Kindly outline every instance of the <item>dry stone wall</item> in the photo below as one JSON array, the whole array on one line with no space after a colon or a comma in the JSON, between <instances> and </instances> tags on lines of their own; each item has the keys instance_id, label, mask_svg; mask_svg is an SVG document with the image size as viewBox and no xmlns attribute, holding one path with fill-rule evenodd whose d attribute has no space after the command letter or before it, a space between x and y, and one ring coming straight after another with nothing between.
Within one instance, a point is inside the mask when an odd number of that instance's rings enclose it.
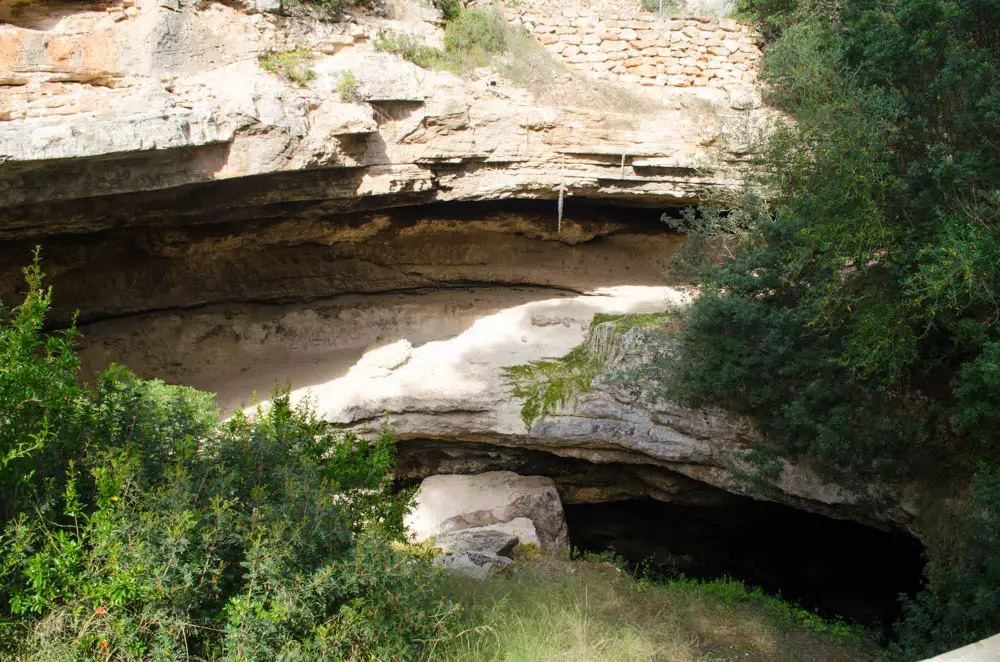
<instances>
[{"instance_id":1,"label":"dry stone wall","mask_svg":"<svg viewBox=\"0 0 1000 662\"><path fill-rule=\"evenodd\" d=\"M727 87L755 82L761 56L759 32L734 20L703 17L662 17L649 13L624 13L525 5L504 7L509 20L526 28L559 59L573 68L601 78L628 84L656 87Z\"/></svg>"}]
</instances>

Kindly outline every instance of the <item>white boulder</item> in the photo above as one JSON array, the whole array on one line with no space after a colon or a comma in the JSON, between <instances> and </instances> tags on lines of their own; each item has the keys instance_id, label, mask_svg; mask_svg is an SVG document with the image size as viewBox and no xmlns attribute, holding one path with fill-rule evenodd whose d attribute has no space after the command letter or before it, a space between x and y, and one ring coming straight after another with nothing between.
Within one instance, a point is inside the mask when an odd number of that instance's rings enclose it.
<instances>
[{"instance_id":1,"label":"white boulder","mask_svg":"<svg viewBox=\"0 0 1000 662\"><path fill-rule=\"evenodd\" d=\"M419 542L457 531L476 528L485 528L504 531L525 536L525 542L537 543L546 550L560 551L569 545L566 521L561 501L553 481L544 476L522 476L506 470L469 476L461 475L435 475L424 479L416 496L416 506L405 520L414 540ZM523 520L528 520L533 527L533 532Z\"/></svg>"}]
</instances>

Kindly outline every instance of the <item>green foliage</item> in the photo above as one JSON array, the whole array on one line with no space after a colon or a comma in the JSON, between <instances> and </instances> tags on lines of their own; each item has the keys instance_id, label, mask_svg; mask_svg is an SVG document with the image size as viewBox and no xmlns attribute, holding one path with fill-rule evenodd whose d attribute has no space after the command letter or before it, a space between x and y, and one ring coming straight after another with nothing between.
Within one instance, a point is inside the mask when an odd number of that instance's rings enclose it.
<instances>
[{"instance_id":1,"label":"green foliage","mask_svg":"<svg viewBox=\"0 0 1000 662\"><path fill-rule=\"evenodd\" d=\"M335 88L341 101L347 103L358 103L362 101L360 94L359 83L355 75L350 71L342 71L337 74L336 79Z\"/></svg>"},{"instance_id":2,"label":"green foliage","mask_svg":"<svg viewBox=\"0 0 1000 662\"><path fill-rule=\"evenodd\" d=\"M604 363L592 355L585 346L581 344L562 357L536 360L526 364L504 368L503 373L506 384L511 390L513 396L524 399L521 411L522 419L529 431L535 421L563 406L573 397L590 389L591 384Z\"/></svg>"},{"instance_id":3,"label":"green foliage","mask_svg":"<svg viewBox=\"0 0 1000 662\"><path fill-rule=\"evenodd\" d=\"M685 234L686 241L676 251L666 275L669 279L688 283L697 282L705 276L711 277L714 267L744 251L756 246L759 241L758 228L770 220L767 209L759 197L750 191L744 191L728 205L704 205L697 209L689 207L682 209L679 217L665 213L661 219L670 229Z\"/></svg>"},{"instance_id":4,"label":"green foliage","mask_svg":"<svg viewBox=\"0 0 1000 662\"><path fill-rule=\"evenodd\" d=\"M770 85L768 100L791 114L795 121L779 127L765 160L761 188L774 196L768 207L740 205L752 221L738 251L716 254L718 268L701 270L702 295L691 312L671 386L672 393L690 402L722 404L753 415L768 445L761 458L804 457L828 475L881 501L884 489L917 477L930 484L993 475L1000 463L997 407L1000 390L1000 260L1000 50L1000 4L995 0L899 0L892 2L783 3L749 3L774 41L767 50L762 75ZM927 589L911 606L901 629L907 656L919 653L923 642L936 641L928 650L962 643L994 631L1000 588L994 569L934 544ZM1000 556L1000 542L994 534L999 517L981 477L968 497L980 534L966 526L961 545L988 559ZM710 228L709 238L730 236L724 228Z\"/></svg>"},{"instance_id":5,"label":"green foliage","mask_svg":"<svg viewBox=\"0 0 1000 662\"><path fill-rule=\"evenodd\" d=\"M592 319L586 341L561 357L536 360L522 365L506 367L503 371L504 379L513 396L524 399L521 411L522 419L529 431L535 421L565 405L574 397L590 390L593 381L608 362L609 357L601 354L608 349L595 346L595 332L600 325L612 324L609 343L613 344L632 328L648 329L661 326L666 319L674 315L670 313L624 314L614 315L599 313Z\"/></svg>"},{"instance_id":6,"label":"green foliage","mask_svg":"<svg viewBox=\"0 0 1000 662\"><path fill-rule=\"evenodd\" d=\"M433 0L434 6L441 10L445 21L452 21L459 17L463 10L463 6L460 0Z\"/></svg>"},{"instance_id":7,"label":"green foliage","mask_svg":"<svg viewBox=\"0 0 1000 662\"><path fill-rule=\"evenodd\" d=\"M899 641L895 651L900 658L915 659L936 655L974 640L991 636L1000 631L1000 542L1000 469L995 467L978 472L972 483L972 505L962 519L961 544L943 550L931 559L927 569L928 589L920 593L915 600L905 599L904 604L904 617L897 626Z\"/></svg>"},{"instance_id":8,"label":"green foliage","mask_svg":"<svg viewBox=\"0 0 1000 662\"><path fill-rule=\"evenodd\" d=\"M393 495L388 475L394 465L394 441L389 433L371 442L331 428L317 419L308 403L293 406L287 390L277 390L269 405L252 416L240 414L220 424L213 397L192 389L141 379L114 365L91 388L76 381L71 332L44 335L44 316L50 301L37 262L26 271L27 299L0 323L1 388L0 417L5 452L2 470L5 509L0 538L0 658L46 660L223 659L411 659L419 653L421 639L443 636L453 608L437 597L438 574L428 560L397 550L407 503Z\"/></svg>"},{"instance_id":9,"label":"green foliage","mask_svg":"<svg viewBox=\"0 0 1000 662\"><path fill-rule=\"evenodd\" d=\"M445 50L452 53L465 53L470 60L487 62L490 56L507 51L507 43L508 25L499 11L474 10L464 12L446 26L444 42Z\"/></svg>"},{"instance_id":10,"label":"green foliage","mask_svg":"<svg viewBox=\"0 0 1000 662\"><path fill-rule=\"evenodd\" d=\"M507 23L499 11L487 11L474 9L460 12L451 19L446 26L443 50L427 46L414 36L387 31L381 32L375 43L376 49L395 53L421 67L447 70L459 74L466 74L476 68L487 66L498 56L507 52L517 31Z\"/></svg>"},{"instance_id":11,"label":"green foliage","mask_svg":"<svg viewBox=\"0 0 1000 662\"><path fill-rule=\"evenodd\" d=\"M72 349L77 335L75 327L47 336L42 334L44 318L51 306L52 290L42 287L43 276L36 251L34 262L24 272L27 291L23 303L9 310L0 302L0 523L8 520L33 500L43 501L61 492L66 464L81 443L81 433L77 425L77 400L81 390L75 378L80 364Z\"/></svg>"},{"instance_id":12,"label":"green foliage","mask_svg":"<svg viewBox=\"0 0 1000 662\"><path fill-rule=\"evenodd\" d=\"M374 43L376 50L395 53L418 66L425 68L448 68L443 64L445 56L443 51L426 45L413 35L385 30L381 30Z\"/></svg>"},{"instance_id":13,"label":"green foliage","mask_svg":"<svg viewBox=\"0 0 1000 662\"><path fill-rule=\"evenodd\" d=\"M286 80L301 86L305 86L315 78L315 73L311 68L311 64L314 57L310 51L304 50L288 50L290 51L270 52L259 57L258 61L264 69Z\"/></svg>"}]
</instances>

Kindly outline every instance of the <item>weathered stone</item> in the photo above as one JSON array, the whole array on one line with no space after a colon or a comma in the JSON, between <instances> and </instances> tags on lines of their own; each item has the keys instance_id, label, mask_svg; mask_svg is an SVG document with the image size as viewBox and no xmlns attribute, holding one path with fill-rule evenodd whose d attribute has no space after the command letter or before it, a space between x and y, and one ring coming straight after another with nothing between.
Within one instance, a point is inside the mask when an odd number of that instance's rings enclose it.
<instances>
[{"instance_id":1,"label":"weathered stone","mask_svg":"<svg viewBox=\"0 0 1000 662\"><path fill-rule=\"evenodd\" d=\"M460 554L448 555L435 558L433 562L447 573L478 580L485 580L510 568L515 563L512 559L487 552L475 551L471 551Z\"/></svg>"},{"instance_id":2,"label":"weathered stone","mask_svg":"<svg viewBox=\"0 0 1000 662\"><path fill-rule=\"evenodd\" d=\"M731 86L729 89L729 103L732 108L738 110L750 110L757 108L761 105L761 97L760 92L751 86L742 86Z\"/></svg>"},{"instance_id":3,"label":"weathered stone","mask_svg":"<svg viewBox=\"0 0 1000 662\"><path fill-rule=\"evenodd\" d=\"M417 505L405 520L415 539L419 541L456 531L505 523L520 518L531 519L542 547L554 551L564 549L568 544L566 525L559 496L551 479L539 476L520 476L511 472L490 472L474 476L446 475L431 476L423 481L415 499Z\"/></svg>"},{"instance_id":4,"label":"weathered stone","mask_svg":"<svg viewBox=\"0 0 1000 662\"><path fill-rule=\"evenodd\" d=\"M472 551L479 551L509 558L513 558L513 550L520 542L519 537L494 528L478 527L436 535L432 541L435 546L446 554L462 554Z\"/></svg>"}]
</instances>

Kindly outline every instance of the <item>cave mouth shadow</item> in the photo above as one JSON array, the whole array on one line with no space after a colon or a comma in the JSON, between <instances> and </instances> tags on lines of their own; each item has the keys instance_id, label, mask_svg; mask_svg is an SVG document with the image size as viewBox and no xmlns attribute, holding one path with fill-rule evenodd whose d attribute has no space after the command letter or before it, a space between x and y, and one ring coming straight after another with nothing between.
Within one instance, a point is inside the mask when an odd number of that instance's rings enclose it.
<instances>
[{"instance_id":1,"label":"cave mouth shadow","mask_svg":"<svg viewBox=\"0 0 1000 662\"><path fill-rule=\"evenodd\" d=\"M829 518L784 505L731 493L659 466L625 463L595 463L540 450L483 443L411 438L398 441L396 484L399 489L415 488L425 476L442 473L470 474L504 470L526 475L540 475L552 478L563 500L571 546L586 552L604 552L612 548L635 568L648 561L652 578L668 578L682 575L699 579L732 578L810 608L827 617L838 617L870 627L888 640L892 624L902 615L899 594L914 595L921 585L924 564L922 544L908 533L884 531L852 521Z\"/></svg>"},{"instance_id":2,"label":"cave mouth shadow","mask_svg":"<svg viewBox=\"0 0 1000 662\"><path fill-rule=\"evenodd\" d=\"M773 503L741 498L724 506L682 505L642 499L565 506L571 544L582 551L598 552L612 549L634 566L646 563L652 576L666 578L681 575L702 580L728 576L826 615L865 625L888 636L893 623L903 614L899 594L914 595L920 586L924 562L920 542L905 533L888 533L854 522L833 519Z\"/></svg>"}]
</instances>

